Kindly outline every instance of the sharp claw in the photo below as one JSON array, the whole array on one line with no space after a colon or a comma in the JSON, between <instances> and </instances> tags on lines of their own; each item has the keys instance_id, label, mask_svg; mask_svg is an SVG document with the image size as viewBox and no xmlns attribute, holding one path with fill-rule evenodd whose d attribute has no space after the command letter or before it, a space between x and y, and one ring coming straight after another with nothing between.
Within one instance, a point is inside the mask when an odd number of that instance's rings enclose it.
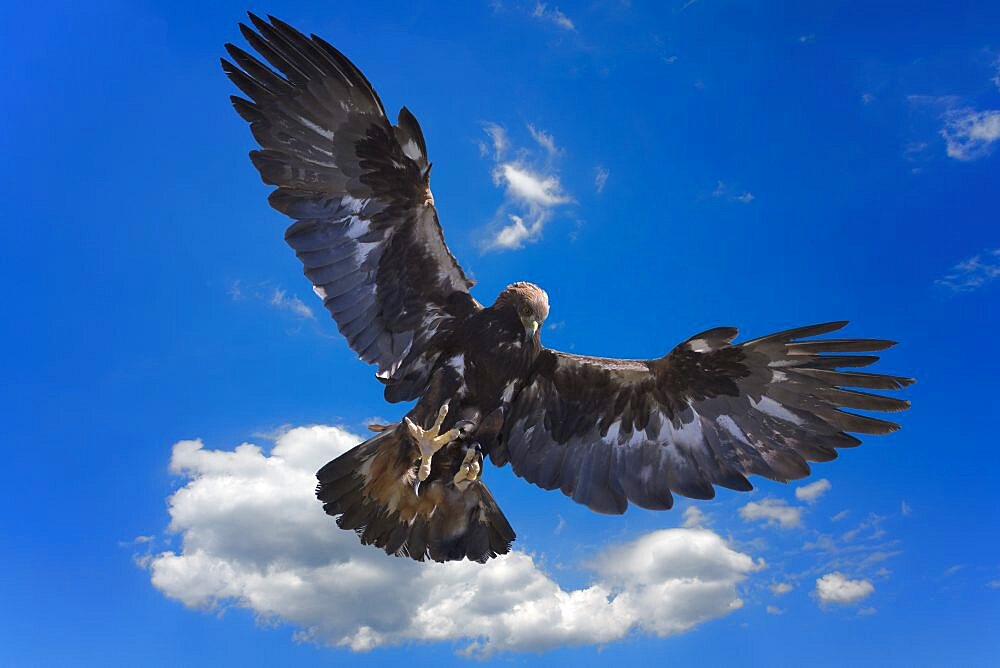
<instances>
[{"instance_id":1,"label":"sharp claw","mask_svg":"<svg viewBox=\"0 0 1000 668\"><path fill-rule=\"evenodd\" d=\"M459 429L453 428L443 434L438 433L448 413L449 403L445 402L440 408L433 425L428 429L424 429L411 421L408 417L404 419L407 429L416 443L420 461L417 474L417 486L414 491L419 491L419 482L424 481L429 477L433 455L447 444L457 439L462 434Z\"/></svg>"},{"instance_id":2,"label":"sharp claw","mask_svg":"<svg viewBox=\"0 0 1000 668\"><path fill-rule=\"evenodd\" d=\"M453 483L456 485L464 481L474 482L478 477L481 469L477 456L479 451L478 447L474 447L467 450L459 469L453 478Z\"/></svg>"}]
</instances>

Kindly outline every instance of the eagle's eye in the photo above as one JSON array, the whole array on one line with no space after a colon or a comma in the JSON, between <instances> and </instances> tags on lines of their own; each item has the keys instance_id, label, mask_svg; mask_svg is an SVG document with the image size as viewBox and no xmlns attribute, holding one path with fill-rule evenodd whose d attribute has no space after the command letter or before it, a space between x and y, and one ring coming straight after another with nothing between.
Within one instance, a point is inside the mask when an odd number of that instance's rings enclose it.
<instances>
[{"instance_id":1,"label":"eagle's eye","mask_svg":"<svg viewBox=\"0 0 1000 668\"><path fill-rule=\"evenodd\" d=\"M532 313L532 311L530 307L526 306L522 306L519 311L520 311L520 315L523 317L529 317Z\"/></svg>"}]
</instances>

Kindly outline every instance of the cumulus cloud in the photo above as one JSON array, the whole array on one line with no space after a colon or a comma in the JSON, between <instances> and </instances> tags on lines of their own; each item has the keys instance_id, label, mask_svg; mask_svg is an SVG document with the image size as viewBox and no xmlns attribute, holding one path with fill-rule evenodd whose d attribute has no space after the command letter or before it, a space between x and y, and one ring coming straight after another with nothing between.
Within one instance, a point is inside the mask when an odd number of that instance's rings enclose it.
<instances>
[{"instance_id":1,"label":"cumulus cloud","mask_svg":"<svg viewBox=\"0 0 1000 668\"><path fill-rule=\"evenodd\" d=\"M704 525L708 519L703 512L696 506L688 506L683 513L683 526L687 528L699 527Z\"/></svg>"},{"instance_id":2,"label":"cumulus cloud","mask_svg":"<svg viewBox=\"0 0 1000 668\"><path fill-rule=\"evenodd\" d=\"M1000 276L1000 248L995 248L970 257L953 266L945 276L935 281L936 286L955 292L970 292L984 286Z\"/></svg>"},{"instance_id":3,"label":"cumulus cloud","mask_svg":"<svg viewBox=\"0 0 1000 668\"><path fill-rule=\"evenodd\" d=\"M483 245L483 250L512 250L522 248L525 244L538 240L546 223L550 220L555 207L573 201L561 184L553 162L564 151L557 146L552 135L529 124L528 131L544 153L544 160L532 160L532 152L526 149L513 151L505 129L495 123L488 123L483 127L491 141L493 150L492 157L494 163L492 177L495 184L504 189L506 200L496 215L503 223L495 223L495 230ZM489 148L483 141L480 145L480 152L485 156L490 154Z\"/></svg>"},{"instance_id":4,"label":"cumulus cloud","mask_svg":"<svg viewBox=\"0 0 1000 668\"><path fill-rule=\"evenodd\" d=\"M940 132L946 143L947 156L964 161L970 161L986 156L992 151L993 145L1000 137L1000 110L977 111L969 108L949 110L944 116L944 126Z\"/></svg>"},{"instance_id":5,"label":"cumulus cloud","mask_svg":"<svg viewBox=\"0 0 1000 668\"><path fill-rule=\"evenodd\" d=\"M157 590L189 607L203 610L250 609L262 623L285 622L297 626L296 639L363 651L409 641L460 641L462 654L480 658L502 651L539 651L563 645L605 644L638 632L667 637L742 607L738 585L765 564L731 548L720 535L705 529L683 528L655 531L630 542L611 546L587 565L593 575L589 585L575 589L562 587L528 554L518 550L483 565L467 562L424 564L392 557L360 544L353 532L339 530L313 497L314 470L360 441L359 437L335 426L296 427L280 435L270 453L249 442L230 450L208 450L200 440L180 441L174 447L169 469L185 482L169 499L170 531L180 536L180 546L143 561Z\"/></svg>"},{"instance_id":6,"label":"cumulus cloud","mask_svg":"<svg viewBox=\"0 0 1000 668\"><path fill-rule=\"evenodd\" d=\"M765 521L769 525L779 526L783 528L792 528L801 526L802 508L788 505L784 500L773 498L766 498L759 502L751 502L739 509L740 516L747 521Z\"/></svg>"},{"instance_id":7,"label":"cumulus cloud","mask_svg":"<svg viewBox=\"0 0 1000 668\"><path fill-rule=\"evenodd\" d=\"M780 596L788 593L792 591L793 587L790 583L784 582L780 582L778 583L774 583L769 586L770 591L774 594Z\"/></svg>"},{"instance_id":8,"label":"cumulus cloud","mask_svg":"<svg viewBox=\"0 0 1000 668\"><path fill-rule=\"evenodd\" d=\"M854 604L868 597L874 592L875 588L869 580L863 579L851 580L841 573L836 571L822 576L816 580L815 594L822 604L832 604L849 605Z\"/></svg>"},{"instance_id":9,"label":"cumulus cloud","mask_svg":"<svg viewBox=\"0 0 1000 668\"><path fill-rule=\"evenodd\" d=\"M796 488L795 495L798 500L812 503L819 499L824 494L831 489L832 485L827 479L820 479L816 481Z\"/></svg>"}]
</instances>

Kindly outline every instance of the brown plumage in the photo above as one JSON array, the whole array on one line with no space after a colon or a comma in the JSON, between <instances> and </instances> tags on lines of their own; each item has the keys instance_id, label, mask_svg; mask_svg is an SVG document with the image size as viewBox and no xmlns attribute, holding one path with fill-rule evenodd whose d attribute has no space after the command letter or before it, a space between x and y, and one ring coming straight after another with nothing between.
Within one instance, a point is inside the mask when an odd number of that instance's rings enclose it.
<instances>
[{"instance_id":1,"label":"brown plumage","mask_svg":"<svg viewBox=\"0 0 1000 668\"><path fill-rule=\"evenodd\" d=\"M420 125L405 107L393 126L369 81L342 53L317 36L306 37L282 21L249 16L254 27L240 26L245 38L267 63L231 44L222 68L247 98L231 98L262 148L250 154L265 183L277 186L268 201L294 220L284 235L337 326L360 358L375 365L388 401L418 400L402 423L371 426L378 434L319 470L317 496L342 528L356 531L364 543L419 560L488 559L509 550L515 534L480 478L484 456L544 489L555 489L599 512L622 513L630 503L652 509L669 509L675 494L711 499L716 485L748 491L751 473L782 481L808 476L809 462L833 460L839 448L861 443L849 433L883 434L899 428L894 423L841 410L896 411L907 408L907 401L848 388L895 390L914 382L907 378L846 370L867 366L879 358L863 354L892 346L891 340L813 338L841 329L845 322L806 326L735 344L736 328L721 327L693 336L662 357L649 360L624 360L573 355L542 347L539 331L549 312L548 296L540 287L524 282L510 284L488 308L470 295L472 285L444 242L430 187L430 162Z\"/></svg>"}]
</instances>

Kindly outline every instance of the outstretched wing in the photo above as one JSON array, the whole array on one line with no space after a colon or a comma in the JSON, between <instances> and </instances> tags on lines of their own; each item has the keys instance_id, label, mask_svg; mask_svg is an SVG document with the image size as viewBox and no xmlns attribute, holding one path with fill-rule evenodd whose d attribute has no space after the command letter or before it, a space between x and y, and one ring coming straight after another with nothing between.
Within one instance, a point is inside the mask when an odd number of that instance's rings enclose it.
<instances>
[{"instance_id":1,"label":"outstretched wing","mask_svg":"<svg viewBox=\"0 0 1000 668\"><path fill-rule=\"evenodd\" d=\"M315 34L310 38L271 16L268 23L251 14L250 18L257 32L242 23L240 28L247 41L271 67L231 43L225 47L235 63L222 59L223 70L248 98L231 97L235 109L248 123L261 149L249 154L265 183L278 186L268 199L273 207L297 221L286 230L286 239L304 265L305 273L354 351L366 362L378 364L378 377L387 383L386 398L399 401L417 397L439 352L437 345L456 317L480 308L467 291L472 285L446 246L429 189L430 166L422 133L416 119L403 107L395 127L388 121L381 101L362 73L338 51Z\"/></svg>"},{"instance_id":2,"label":"outstretched wing","mask_svg":"<svg viewBox=\"0 0 1000 668\"><path fill-rule=\"evenodd\" d=\"M893 423L840 410L846 408L876 411L900 411L910 406L908 401L844 388L899 389L913 383L913 379L838 369L870 365L879 357L854 354L885 349L895 342L863 339L801 339L841 329L846 321L798 328L731 346L738 330L719 327L691 338L657 360L622 360L577 356L546 349L541 353L529 382L515 398L505 421L502 440L490 453L499 466L509 461L516 474L545 489L561 489L563 493L601 513L623 513L630 502L649 509L670 509L674 493L701 499L714 497L714 484L738 490L753 489L746 476L756 473L781 482L807 476L810 461L829 461L837 456L836 448L856 446L861 442L846 432L884 434L899 428Z\"/></svg>"}]
</instances>

